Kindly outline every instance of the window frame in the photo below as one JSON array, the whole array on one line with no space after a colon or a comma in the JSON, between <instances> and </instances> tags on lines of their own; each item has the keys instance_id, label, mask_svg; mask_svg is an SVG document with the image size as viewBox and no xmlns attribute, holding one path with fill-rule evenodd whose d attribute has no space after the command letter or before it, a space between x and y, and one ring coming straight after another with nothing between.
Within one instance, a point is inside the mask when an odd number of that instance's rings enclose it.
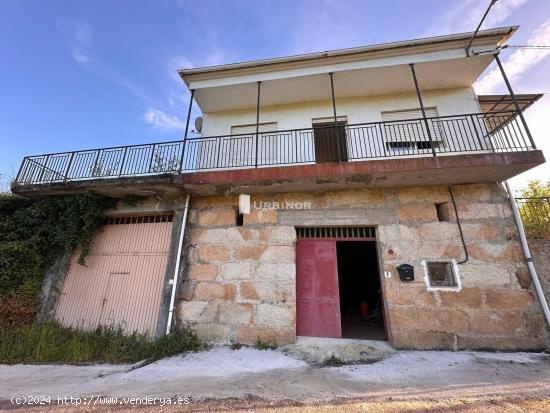
<instances>
[{"instance_id":1,"label":"window frame","mask_svg":"<svg viewBox=\"0 0 550 413\"><path fill-rule=\"evenodd\" d=\"M455 259L427 259L422 261L424 272L424 280L426 284L428 291L442 291L457 292L461 291L462 287L460 275L458 268L457 263ZM455 286L439 286L431 284L429 272L428 263L446 263L451 264L451 268L453 275L454 280L456 284Z\"/></svg>"}]
</instances>

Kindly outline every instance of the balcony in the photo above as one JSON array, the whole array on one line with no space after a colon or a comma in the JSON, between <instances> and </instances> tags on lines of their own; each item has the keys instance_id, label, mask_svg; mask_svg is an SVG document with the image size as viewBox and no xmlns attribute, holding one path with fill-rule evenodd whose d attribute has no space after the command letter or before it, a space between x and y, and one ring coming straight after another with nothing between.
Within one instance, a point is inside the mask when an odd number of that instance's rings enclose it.
<instances>
[{"instance_id":1,"label":"balcony","mask_svg":"<svg viewBox=\"0 0 550 413\"><path fill-rule=\"evenodd\" d=\"M367 123L348 125L342 122L320 125L312 128L223 136L201 137L180 141L85 150L25 157L12 187L13 192L24 194L60 193L93 188L98 191L116 195L176 192L183 189L203 195L243 190L254 192L268 185L259 181L286 182L288 190L328 187L342 187L349 183L379 185L401 185L474 182L502 180L544 162L541 152L535 150L516 112L503 111Z\"/></svg>"}]
</instances>

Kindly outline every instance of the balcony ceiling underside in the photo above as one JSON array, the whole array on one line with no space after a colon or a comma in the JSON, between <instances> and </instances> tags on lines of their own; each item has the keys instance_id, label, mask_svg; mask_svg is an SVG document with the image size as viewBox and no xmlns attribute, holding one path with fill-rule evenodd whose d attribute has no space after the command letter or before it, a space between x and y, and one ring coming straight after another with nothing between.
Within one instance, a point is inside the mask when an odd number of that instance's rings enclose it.
<instances>
[{"instance_id":1,"label":"balcony ceiling underside","mask_svg":"<svg viewBox=\"0 0 550 413\"><path fill-rule=\"evenodd\" d=\"M410 68L408 64L334 71L334 91L337 99L353 97L374 96L411 92L415 90ZM471 86L492 61L492 55L488 54L464 58L457 58L419 63L415 65L419 85L422 91L464 87ZM327 73L288 77L261 81L261 103L262 107L327 100L331 99L330 77ZM236 84L201 88L195 90L195 100L204 113L255 108L257 100L257 84L255 80Z\"/></svg>"}]
</instances>

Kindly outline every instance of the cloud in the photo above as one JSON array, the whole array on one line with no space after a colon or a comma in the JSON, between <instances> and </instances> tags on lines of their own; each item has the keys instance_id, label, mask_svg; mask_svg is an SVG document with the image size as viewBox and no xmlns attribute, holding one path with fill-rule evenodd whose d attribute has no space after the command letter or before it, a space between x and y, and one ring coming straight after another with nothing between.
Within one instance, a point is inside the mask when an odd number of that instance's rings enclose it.
<instances>
[{"instance_id":1,"label":"cloud","mask_svg":"<svg viewBox=\"0 0 550 413\"><path fill-rule=\"evenodd\" d=\"M170 107L186 107L189 100L189 93L178 73L178 70L183 69L220 65L230 62L228 55L223 51L217 48L213 48L205 53L203 58L195 58L185 55L177 55L168 59L166 66L168 75L171 80L170 84L165 90L165 96Z\"/></svg>"},{"instance_id":2,"label":"cloud","mask_svg":"<svg viewBox=\"0 0 550 413\"><path fill-rule=\"evenodd\" d=\"M550 54L550 50L546 49L517 49L502 62L508 77L512 83L526 73L529 69L537 64ZM502 76L497 66L491 70L475 83L474 88L478 94L490 94L502 87L503 83ZM550 20L548 20L537 28L527 40L527 45L545 45L550 44Z\"/></svg>"},{"instance_id":3,"label":"cloud","mask_svg":"<svg viewBox=\"0 0 550 413\"><path fill-rule=\"evenodd\" d=\"M90 57L83 53L80 49L80 48L77 47L72 50L72 56L74 60L75 60L79 63L86 63L90 61Z\"/></svg>"},{"instance_id":4,"label":"cloud","mask_svg":"<svg viewBox=\"0 0 550 413\"><path fill-rule=\"evenodd\" d=\"M91 59L88 52L92 41L92 31L90 25L86 23L81 23L73 22L72 25L74 26L72 38L71 42L72 44L72 48L71 53L74 60L79 63L83 64L88 63Z\"/></svg>"},{"instance_id":5,"label":"cloud","mask_svg":"<svg viewBox=\"0 0 550 413\"><path fill-rule=\"evenodd\" d=\"M78 42L87 44L91 42L92 36L92 32L90 27L89 24L85 23L79 23L81 24L77 24L75 36L75 38Z\"/></svg>"},{"instance_id":6,"label":"cloud","mask_svg":"<svg viewBox=\"0 0 550 413\"><path fill-rule=\"evenodd\" d=\"M144 115L144 122L156 128L164 129L169 130L181 130L185 129L185 122L173 115L171 115L161 110L153 108L148 108Z\"/></svg>"},{"instance_id":7,"label":"cloud","mask_svg":"<svg viewBox=\"0 0 550 413\"><path fill-rule=\"evenodd\" d=\"M471 0L461 0L456 6L452 8L437 20L439 21L429 29L427 35L437 35L461 32L467 32L474 31L488 6L489 1ZM512 14L511 13L527 2L527 0L500 0L491 9L484 22L482 28L489 27L493 27L499 24Z\"/></svg>"}]
</instances>

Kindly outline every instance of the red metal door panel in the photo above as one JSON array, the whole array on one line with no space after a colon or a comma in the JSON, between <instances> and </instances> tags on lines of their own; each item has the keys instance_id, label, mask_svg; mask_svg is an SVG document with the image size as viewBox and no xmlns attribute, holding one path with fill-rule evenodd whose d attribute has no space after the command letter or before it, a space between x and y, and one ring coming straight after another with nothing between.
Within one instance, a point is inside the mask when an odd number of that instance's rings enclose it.
<instances>
[{"instance_id":1,"label":"red metal door panel","mask_svg":"<svg viewBox=\"0 0 550 413\"><path fill-rule=\"evenodd\" d=\"M341 324L337 266L336 242L322 239L298 239L297 244L297 334L303 336L332 337L341 337Z\"/></svg>"}]
</instances>

